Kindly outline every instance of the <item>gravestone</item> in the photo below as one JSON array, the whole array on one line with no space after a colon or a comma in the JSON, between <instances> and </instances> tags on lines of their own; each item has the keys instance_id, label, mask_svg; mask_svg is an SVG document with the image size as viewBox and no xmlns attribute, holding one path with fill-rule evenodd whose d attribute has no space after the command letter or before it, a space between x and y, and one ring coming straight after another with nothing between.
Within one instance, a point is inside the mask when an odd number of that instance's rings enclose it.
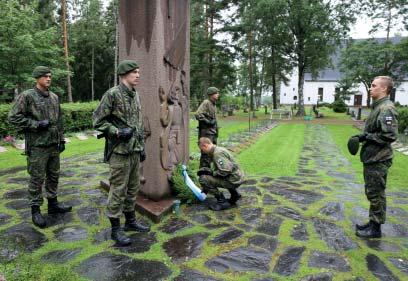
<instances>
[{"instance_id":1,"label":"gravestone","mask_svg":"<svg viewBox=\"0 0 408 281\"><path fill-rule=\"evenodd\" d=\"M141 193L137 200L137 208L151 217L154 221L158 221L163 214L171 210L172 200L168 200L170 193L169 179L172 169L179 163L187 164L189 153L188 149L189 139L188 131L189 127L189 24L189 1L181 0L170 1L154 0L124 0L120 2L119 33L119 61L126 59L134 59L140 67L140 84L136 87L140 95L144 119L146 138L146 150L147 158L141 169L142 176Z\"/></svg>"}]
</instances>

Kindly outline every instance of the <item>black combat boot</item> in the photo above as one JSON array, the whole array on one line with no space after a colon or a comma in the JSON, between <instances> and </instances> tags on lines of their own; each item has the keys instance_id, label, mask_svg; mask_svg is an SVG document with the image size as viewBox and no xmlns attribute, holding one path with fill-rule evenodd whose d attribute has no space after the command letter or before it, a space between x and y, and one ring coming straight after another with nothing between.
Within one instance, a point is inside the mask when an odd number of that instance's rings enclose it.
<instances>
[{"instance_id":1,"label":"black combat boot","mask_svg":"<svg viewBox=\"0 0 408 281\"><path fill-rule=\"evenodd\" d=\"M35 206L31 206L32 217L32 221L34 224L35 225L41 228L43 228L46 226L46 222L44 218L41 213L40 208L40 206L33 205Z\"/></svg>"},{"instance_id":2,"label":"black combat boot","mask_svg":"<svg viewBox=\"0 0 408 281\"><path fill-rule=\"evenodd\" d=\"M235 205L238 200L240 200L242 196L239 194L235 188L230 188L232 189L228 189L231 195L231 196L228 201L231 205Z\"/></svg>"},{"instance_id":3,"label":"black combat boot","mask_svg":"<svg viewBox=\"0 0 408 281\"><path fill-rule=\"evenodd\" d=\"M117 246L126 246L131 244L131 239L125 235L125 234L121 228L120 227L120 219L118 218L109 218L109 219L111 223L111 239L115 241Z\"/></svg>"},{"instance_id":4,"label":"black combat boot","mask_svg":"<svg viewBox=\"0 0 408 281\"><path fill-rule=\"evenodd\" d=\"M57 197L53 198L48 198L48 214L54 214L71 212L72 210L72 206L68 206L60 205L58 202Z\"/></svg>"},{"instance_id":5,"label":"black combat boot","mask_svg":"<svg viewBox=\"0 0 408 281\"><path fill-rule=\"evenodd\" d=\"M135 217L135 212L133 211L129 212L124 212L125 218L126 219L125 224L124 231L130 231L145 232L149 232L150 230L150 226L146 226L139 223L137 221Z\"/></svg>"},{"instance_id":6,"label":"black combat boot","mask_svg":"<svg viewBox=\"0 0 408 281\"><path fill-rule=\"evenodd\" d=\"M370 225L366 228L362 230L357 230L356 233L357 236L363 238L381 238L382 235L381 230L381 224L372 221Z\"/></svg>"},{"instance_id":7,"label":"black combat boot","mask_svg":"<svg viewBox=\"0 0 408 281\"><path fill-rule=\"evenodd\" d=\"M356 230L363 230L367 228L371 225L372 222L370 221L364 224L358 224L354 225L356 226Z\"/></svg>"},{"instance_id":8,"label":"black combat boot","mask_svg":"<svg viewBox=\"0 0 408 281\"><path fill-rule=\"evenodd\" d=\"M229 200L226 200L223 194L224 193L220 193L216 195L215 196L216 200L217 198L217 202L209 205L209 208L214 211L219 211L231 208L231 206L230 202L227 201Z\"/></svg>"}]
</instances>

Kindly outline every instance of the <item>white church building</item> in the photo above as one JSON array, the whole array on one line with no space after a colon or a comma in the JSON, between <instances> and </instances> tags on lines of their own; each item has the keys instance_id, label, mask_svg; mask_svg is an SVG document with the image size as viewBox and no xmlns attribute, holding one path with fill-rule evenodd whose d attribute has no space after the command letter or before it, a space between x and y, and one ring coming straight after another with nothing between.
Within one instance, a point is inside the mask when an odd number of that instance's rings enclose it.
<instances>
[{"instance_id":1,"label":"white church building","mask_svg":"<svg viewBox=\"0 0 408 281\"><path fill-rule=\"evenodd\" d=\"M338 68L330 68L326 68L319 72L317 77L314 80L310 73L305 73L304 92L304 105L312 105L318 102L325 102L330 103L334 102L336 90L337 87L339 87L338 82L341 79L342 75ZM298 102L298 75L296 70L293 72L287 85L281 82L280 91L280 104L285 105L292 105ZM398 102L402 105L408 105L408 77L398 85L392 93L390 97L393 102ZM355 94L350 96L350 99L346 101L346 104L350 106L367 106L367 92L363 84L360 84L358 88L354 89ZM332 58L333 66L337 67L339 59L337 52Z\"/></svg>"}]
</instances>

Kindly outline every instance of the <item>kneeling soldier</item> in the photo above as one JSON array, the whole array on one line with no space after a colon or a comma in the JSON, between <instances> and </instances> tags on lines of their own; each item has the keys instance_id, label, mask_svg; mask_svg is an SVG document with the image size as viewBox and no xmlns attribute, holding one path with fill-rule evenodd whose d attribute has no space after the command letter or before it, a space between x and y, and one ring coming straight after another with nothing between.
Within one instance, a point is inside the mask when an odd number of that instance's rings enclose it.
<instances>
[{"instance_id":1,"label":"kneeling soldier","mask_svg":"<svg viewBox=\"0 0 408 281\"><path fill-rule=\"evenodd\" d=\"M244 182L244 175L239 166L234 159L231 154L227 149L214 145L209 138L203 137L199 139L199 145L201 152L209 156L214 166L214 172L210 168L204 169L200 169L199 174L199 179L200 183L203 188L203 192L213 194L217 200L217 204L210 204L209 208L215 211L218 211L230 208L233 205L242 197L237 191L237 188ZM224 197L223 193L218 190L218 187L227 189L231 195L228 200Z\"/></svg>"}]
</instances>

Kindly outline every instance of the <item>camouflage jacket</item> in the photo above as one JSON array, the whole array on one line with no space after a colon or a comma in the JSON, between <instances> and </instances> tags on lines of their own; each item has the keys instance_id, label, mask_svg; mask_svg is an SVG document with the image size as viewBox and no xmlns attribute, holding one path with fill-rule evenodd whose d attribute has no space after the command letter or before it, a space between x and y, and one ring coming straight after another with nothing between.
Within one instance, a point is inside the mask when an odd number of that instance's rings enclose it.
<instances>
[{"instance_id":1,"label":"camouflage jacket","mask_svg":"<svg viewBox=\"0 0 408 281\"><path fill-rule=\"evenodd\" d=\"M208 99L205 99L200 105L195 115L195 117L199 122L199 129L201 130L205 130L210 134L217 134L216 113L216 107L214 103ZM212 120L216 120L214 124L210 124Z\"/></svg>"},{"instance_id":2,"label":"camouflage jacket","mask_svg":"<svg viewBox=\"0 0 408 281\"><path fill-rule=\"evenodd\" d=\"M139 96L137 92L129 90L123 83L110 89L104 94L99 105L93 114L93 125L95 129L103 133L106 139L105 152L105 161L108 161L111 154L113 152L118 154L127 155L133 152L144 150L144 140L143 119L141 109L141 105ZM117 130L120 128L125 128L127 127L134 129L134 133L131 139L127 141L122 141L117 138Z\"/></svg>"},{"instance_id":3,"label":"camouflage jacket","mask_svg":"<svg viewBox=\"0 0 408 281\"><path fill-rule=\"evenodd\" d=\"M214 150L210 155L212 159L214 166L215 171L214 172L214 176L216 176L224 178L228 181L233 184L239 185L243 183L244 179L244 175L239 166L234 159L231 154L227 149L220 147L214 145Z\"/></svg>"},{"instance_id":4,"label":"camouflage jacket","mask_svg":"<svg viewBox=\"0 0 408 281\"><path fill-rule=\"evenodd\" d=\"M64 140L62 119L62 115L58 96L50 91L46 93L41 91L35 87L35 88L25 91L17 96L8 117L11 124L15 126L21 131L25 133L26 141L26 151L29 151L29 147L47 147L59 143ZM44 120L48 119L50 123L50 127L46 130L38 130L38 121Z\"/></svg>"},{"instance_id":5,"label":"camouflage jacket","mask_svg":"<svg viewBox=\"0 0 408 281\"><path fill-rule=\"evenodd\" d=\"M376 101L372 104L372 111L366 120L364 132L367 136L360 153L360 158L363 163L367 164L385 161L393 158L393 153L391 145L397 138L398 130L397 117L398 115L393 104L388 97L386 97Z\"/></svg>"}]
</instances>

